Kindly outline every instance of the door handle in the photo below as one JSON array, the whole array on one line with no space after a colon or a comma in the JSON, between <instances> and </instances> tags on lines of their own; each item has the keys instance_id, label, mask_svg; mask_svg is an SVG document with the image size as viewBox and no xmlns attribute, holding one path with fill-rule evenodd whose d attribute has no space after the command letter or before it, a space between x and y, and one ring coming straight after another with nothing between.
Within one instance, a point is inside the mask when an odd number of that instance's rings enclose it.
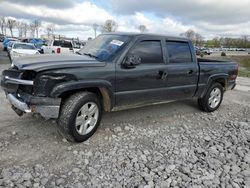
<instances>
[{"instance_id":1,"label":"door handle","mask_svg":"<svg viewBox=\"0 0 250 188\"><path fill-rule=\"evenodd\" d=\"M187 73L188 75L192 75L194 71L193 70L189 70Z\"/></svg>"},{"instance_id":2,"label":"door handle","mask_svg":"<svg viewBox=\"0 0 250 188\"><path fill-rule=\"evenodd\" d=\"M157 78L158 79L160 79L165 80L168 75L168 73L164 71L159 71Z\"/></svg>"}]
</instances>

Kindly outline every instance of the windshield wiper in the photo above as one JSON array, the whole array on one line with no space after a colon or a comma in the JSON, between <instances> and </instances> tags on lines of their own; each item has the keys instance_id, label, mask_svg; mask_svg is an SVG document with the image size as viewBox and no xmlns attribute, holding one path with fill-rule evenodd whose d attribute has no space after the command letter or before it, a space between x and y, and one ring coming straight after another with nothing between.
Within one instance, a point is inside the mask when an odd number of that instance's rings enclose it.
<instances>
[{"instance_id":1,"label":"windshield wiper","mask_svg":"<svg viewBox=\"0 0 250 188\"><path fill-rule=\"evenodd\" d=\"M83 54L93 58L96 58L97 60L98 57L92 54L88 53L83 53Z\"/></svg>"}]
</instances>

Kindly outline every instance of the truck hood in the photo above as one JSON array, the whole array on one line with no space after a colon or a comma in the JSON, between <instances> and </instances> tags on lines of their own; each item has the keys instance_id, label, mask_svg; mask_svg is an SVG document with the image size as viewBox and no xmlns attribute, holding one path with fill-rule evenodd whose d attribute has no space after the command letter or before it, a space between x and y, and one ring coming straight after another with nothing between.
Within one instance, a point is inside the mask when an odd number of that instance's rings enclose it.
<instances>
[{"instance_id":1,"label":"truck hood","mask_svg":"<svg viewBox=\"0 0 250 188\"><path fill-rule=\"evenodd\" d=\"M20 70L29 70L40 71L54 69L61 68L80 67L84 66L89 67L101 66L105 66L105 62L100 62L93 58L83 55L78 55L74 54L64 55L51 54L47 55L42 54L40 55L33 56L27 57L21 57L13 61L13 65L14 65Z\"/></svg>"}]
</instances>

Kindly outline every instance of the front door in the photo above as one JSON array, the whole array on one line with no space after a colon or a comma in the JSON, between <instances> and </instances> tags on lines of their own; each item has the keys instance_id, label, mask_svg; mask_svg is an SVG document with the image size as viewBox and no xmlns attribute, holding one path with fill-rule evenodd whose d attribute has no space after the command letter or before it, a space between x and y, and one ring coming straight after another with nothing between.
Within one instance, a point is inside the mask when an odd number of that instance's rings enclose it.
<instances>
[{"instance_id":1,"label":"front door","mask_svg":"<svg viewBox=\"0 0 250 188\"><path fill-rule=\"evenodd\" d=\"M140 104L150 102L158 101L164 98L165 77L164 78L166 66L163 56L162 43L161 39L152 40L152 38L149 40L140 40L131 48L127 54L127 56L131 55L135 55L141 57L141 64L137 65L132 68L127 68L122 65L122 63L116 65L116 106L124 105L135 104Z\"/></svg>"}]
</instances>

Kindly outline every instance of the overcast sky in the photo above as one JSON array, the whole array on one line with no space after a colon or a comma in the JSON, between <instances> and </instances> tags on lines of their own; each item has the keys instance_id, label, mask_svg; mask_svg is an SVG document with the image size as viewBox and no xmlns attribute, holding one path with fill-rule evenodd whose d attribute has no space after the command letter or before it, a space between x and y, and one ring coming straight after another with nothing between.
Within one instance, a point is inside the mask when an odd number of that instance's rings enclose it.
<instances>
[{"instance_id":1,"label":"overcast sky","mask_svg":"<svg viewBox=\"0 0 250 188\"><path fill-rule=\"evenodd\" d=\"M108 19L113 19L119 24L118 31L138 32L138 26L142 24L147 27L148 32L155 33L160 33L168 35L177 35L191 29L201 34L206 38L212 38L218 36L233 36L250 35L250 0L174 0L176 1L168 0L90 0L86 1L82 0L0 0L0 16L7 16L19 19L29 20L40 19L45 25L51 22L56 24L56 33L63 34L70 37L78 37L85 39L89 37L93 37L94 33L91 27L94 23L101 25Z\"/></svg>"}]
</instances>

